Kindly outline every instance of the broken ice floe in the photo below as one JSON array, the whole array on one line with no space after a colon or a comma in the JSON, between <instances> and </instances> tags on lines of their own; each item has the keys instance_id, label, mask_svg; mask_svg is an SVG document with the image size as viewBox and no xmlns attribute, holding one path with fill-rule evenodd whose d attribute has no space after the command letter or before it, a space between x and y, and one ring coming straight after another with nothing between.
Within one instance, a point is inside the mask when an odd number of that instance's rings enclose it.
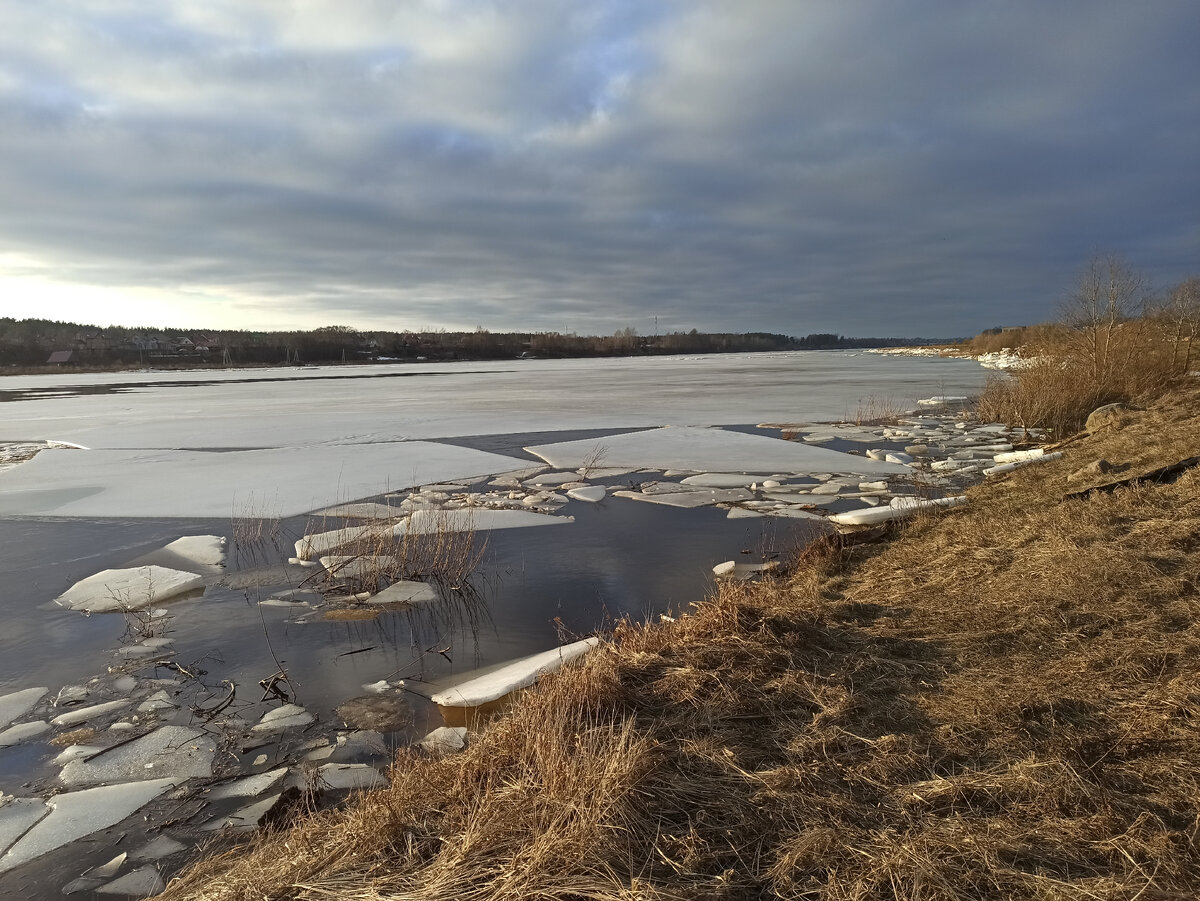
<instances>
[{"instance_id":1,"label":"broken ice floe","mask_svg":"<svg viewBox=\"0 0 1200 901\"><path fill-rule=\"evenodd\" d=\"M280 707L270 711L263 715L259 722L251 728L251 732L257 734L271 734L285 731L289 729L304 727L314 722L315 718L301 706L293 704L285 704Z\"/></svg>"},{"instance_id":2,"label":"broken ice floe","mask_svg":"<svg viewBox=\"0 0 1200 901\"><path fill-rule=\"evenodd\" d=\"M332 763L318 767L317 774L320 784L327 788L335 790L364 790L387 784L387 780L376 768L363 764L344 764Z\"/></svg>"},{"instance_id":3,"label":"broken ice floe","mask_svg":"<svg viewBox=\"0 0 1200 901\"><path fill-rule=\"evenodd\" d=\"M85 789L56 795L43 804L47 811L0 858L0 874L94 832L120 822L153 799L177 784L177 780L166 778Z\"/></svg>"},{"instance_id":4,"label":"broken ice floe","mask_svg":"<svg viewBox=\"0 0 1200 901\"><path fill-rule=\"evenodd\" d=\"M838 526L864 526L873 525L910 516L920 511L937 508L958 506L966 503L966 496L955 496L927 500L905 497L893 498L893 504L886 507L872 507L833 515L828 518Z\"/></svg>"},{"instance_id":5,"label":"broken ice floe","mask_svg":"<svg viewBox=\"0 0 1200 901\"><path fill-rule=\"evenodd\" d=\"M397 604L410 605L433 602L440 599L440 595L435 587L427 583L401 580L394 582L368 599L368 603L375 605Z\"/></svg>"},{"instance_id":6,"label":"broken ice floe","mask_svg":"<svg viewBox=\"0 0 1200 901\"><path fill-rule=\"evenodd\" d=\"M288 772L288 767L281 767L276 769L262 773L248 776L214 787L207 794L208 800L213 801L235 798L255 797L271 789L280 782Z\"/></svg>"},{"instance_id":7,"label":"broken ice floe","mask_svg":"<svg viewBox=\"0 0 1200 901\"><path fill-rule=\"evenodd\" d=\"M111 612L141 609L203 587L205 578L197 574L152 565L127 569L105 570L78 582L56 599L56 603L74 610L93 612Z\"/></svg>"},{"instance_id":8,"label":"broken ice floe","mask_svg":"<svg viewBox=\"0 0 1200 901\"><path fill-rule=\"evenodd\" d=\"M164 890L165 885L156 867L148 865L132 871L114 880L95 889L96 893L134 896L144 898L160 893Z\"/></svg>"},{"instance_id":9,"label":"broken ice floe","mask_svg":"<svg viewBox=\"0 0 1200 901\"><path fill-rule=\"evenodd\" d=\"M727 579L734 579L745 581L761 574L777 570L779 565L777 561L772 561L765 563L753 564L739 563L735 561L726 561L711 568L715 577Z\"/></svg>"},{"instance_id":10,"label":"broken ice floe","mask_svg":"<svg viewBox=\"0 0 1200 901\"><path fill-rule=\"evenodd\" d=\"M767 437L713 428L676 427L655 429L606 437L604 441L606 461L618 465L656 469L691 469L697 472L747 472L767 470L800 473L822 470L867 474L897 472L899 468L830 450ZM595 440L582 440L543 445L525 448L553 465L563 469L580 467L595 450Z\"/></svg>"},{"instance_id":11,"label":"broken ice floe","mask_svg":"<svg viewBox=\"0 0 1200 901\"><path fill-rule=\"evenodd\" d=\"M60 727L75 725L91 720L127 706L132 702L127 699L120 699L73 710L58 716L51 720L52 725Z\"/></svg>"},{"instance_id":12,"label":"broken ice floe","mask_svg":"<svg viewBox=\"0 0 1200 901\"><path fill-rule=\"evenodd\" d=\"M556 670L586 653L599 644L599 639L593 637L513 661L487 673L472 678L432 695L431 700L438 705L448 726L462 725L469 714L532 684L542 675Z\"/></svg>"},{"instance_id":13,"label":"broken ice floe","mask_svg":"<svg viewBox=\"0 0 1200 901\"><path fill-rule=\"evenodd\" d=\"M128 782L168 777L180 782L196 777L212 776L212 763L216 748L215 740L201 732L184 727L168 725L159 728L130 742L85 758L81 757L67 763L60 772L59 780L69 787L82 787L104 783Z\"/></svg>"},{"instance_id":14,"label":"broken ice floe","mask_svg":"<svg viewBox=\"0 0 1200 901\"><path fill-rule=\"evenodd\" d=\"M47 722L41 720L14 725L0 732L0 748L14 746L43 733L51 728Z\"/></svg>"},{"instance_id":15,"label":"broken ice floe","mask_svg":"<svg viewBox=\"0 0 1200 901\"><path fill-rule=\"evenodd\" d=\"M614 496L629 499L682 508L695 508L722 503L732 503L754 499L750 491L739 489L691 489L693 490L652 492L623 490L614 492Z\"/></svg>"},{"instance_id":16,"label":"broken ice floe","mask_svg":"<svg viewBox=\"0 0 1200 901\"><path fill-rule=\"evenodd\" d=\"M11 693L0 697L0 729L6 727L32 710L37 703L50 691L46 687L35 687Z\"/></svg>"},{"instance_id":17,"label":"broken ice floe","mask_svg":"<svg viewBox=\"0 0 1200 901\"><path fill-rule=\"evenodd\" d=\"M444 726L433 730L421 739L417 745L424 750L435 755L443 755L463 750L466 746L468 731L465 726Z\"/></svg>"},{"instance_id":18,"label":"broken ice floe","mask_svg":"<svg viewBox=\"0 0 1200 901\"><path fill-rule=\"evenodd\" d=\"M465 532L564 524L574 522L573 517L548 515L527 510L497 510L481 508L460 510L428 510L416 511L405 521L397 525L394 530L396 535L411 534L435 534L439 532Z\"/></svg>"},{"instance_id":19,"label":"broken ice floe","mask_svg":"<svg viewBox=\"0 0 1200 901\"><path fill-rule=\"evenodd\" d=\"M602 485L592 485L582 487L572 488L567 491L567 495L572 499L581 501L594 503L601 501L605 498L607 491L606 487Z\"/></svg>"},{"instance_id":20,"label":"broken ice floe","mask_svg":"<svg viewBox=\"0 0 1200 901\"><path fill-rule=\"evenodd\" d=\"M220 536L206 535L181 537L163 547L163 551L202 567L219 570L224 564L226 539Z\"/></svg>"},{"instance_id":21,"label":"broken ice floe","mask_svg":"<svg viewBox=\"0 0 1200 901\"><path fill-rule=\"evenodd\" d=\"M997 462L1002 456L1007 459L1002 462L998 462L994 466L983 469L983 473L988 476L996 475L1012 471L1023 466L1049 462L1059 459L1063 456L1061 452L1043 453L1040 448L1035 451L1021 452L1027 455L1014 458L1016 454L1000 454L996 455Z\"/></svg>"}]
</instances>

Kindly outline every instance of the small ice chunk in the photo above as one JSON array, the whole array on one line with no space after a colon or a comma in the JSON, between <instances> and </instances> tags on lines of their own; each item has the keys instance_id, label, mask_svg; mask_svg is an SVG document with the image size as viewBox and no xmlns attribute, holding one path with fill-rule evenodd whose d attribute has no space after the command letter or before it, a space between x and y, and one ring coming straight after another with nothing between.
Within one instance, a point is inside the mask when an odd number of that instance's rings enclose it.
<instances>
[{"instance_id":1,"label":"small ice chunk","mask_svg":"<svg viewBox=\"0 0 1200 901\"><path fill-rule=\"evenodd\" d=\"M377 682L363 685L362 687L365 692L375 694L380 694L391 690L391 685L385 678Z\"/></svg>"},{"instance_id":2,"label":"small ice chunk","mask_svg":"<svg viewBox=\"0 0 1200 901\"><path fill-rule=\"evenodd\" d=\"M840 493L842 485L835 483L825 483L814 487L810 490L812 495L836 495Z\"/></svg>"},{"instance_id":3,"label":"small ice chunk","mask_svg":"<svg viewBox=\"0 0 1200 901\"><path fill-rule=\"evenodd\" d=\"M179 783L193 777L203 778L211 776L216 743L214 738L196 730L167 724L127 744L99 754L87 760L77 759L66 764L58 777L65 784L71 787L169 777Z\"/></svg>"},{"instance_id":4,"label":"small ice chunk","mask_svg":"<svg viewBox=\"0 0 1200 901\"><path fill-rule=\"evenodd\" d=\"M433 730L418 742L418 746L430 753L436 755L442 755L463 750L466 746L468 731L466 727L454 727L444 726Z\"/></svg>"},{"instance_id":5,"label":"small ice chunk","mask_svg":"<svg viewBox=\"0 0 1200 901\"><path fill-rule=\"evenodd\" d=\"M160 893L165 889L165 885L156 867L148 865L131 872L113 881L99 887L95 891L100 894L116 894L134 896L141 898L149 897Z\"/></svg>"},{"instance_id":6,"label":"small ice chunk","mask_svg":"<svg viewBox=\"0 0 1200 901\"><path fill-rule=\"evenodd\" d=\"M906 465L913 462L913 457L906 453L900 452L889 452L885 457L885 461L891 463L902 465Z\"/></svg>"},{"instance_id":7,"label":"small ice chunk","mask_svg":"<svg viewBox=\"0 0 1200 901\"><path fill-rule=\"evenodd\" d=\"M21 743L50 729L50 725L42 720L14 725L0 732L0 748L13 746Z\"/></svg>"},{"instance_id":8,"label":"small ice chunk","mask_svg":"<svg viewBox=\"0 0 1200 901\"><path fill-rule=\"evenodd\" d=\"M111 612L143 608L204 586L204 577L196 574L153 565L128 569L106 570L78 582L56 599L56 603L71 609L90 612Z\"/></svg>"},{"instance_id":9,"label":"small ice chunk","mask_svg":"<svg viewBox=\"0 0 1200 901\"><path fill-rule=\"evenodd\" d=\"M301 561L310 561L346 544L356 541L380 537L390 531L390 524L373 523L368 525L343 528L309 534L294 543L296 558Z\"/></svg>"},{"instance_id":10,"label":"small ice chunk","mask_svg":"<svg viewBox=\"0 0 1200 901\"><path fill-rule=\"evenodd\" d=\"M802 440L807 443L812 444L819 444L828 443L834 441L837 436L830 434L823 434L812 433L803 436Z\"/></svg>"},{"instance_id":11,"label":"small ice chunk","mask_svg":"<svg viewBox=\"0 0 1200 901\"><path fill-rule=\"evenodd\" d=\"M882 462L885 462L889 452L885 449L877 449L873 448L867 450L866 454L869 459Z\"/></svg>"},{"instance_id":12,"label":"small ice chunk","mask_svg":"<svg viewBox=\"0 0 1200 901\"><path fill-rule=\"evenodd\" d=\"M288 767L281 767L270 771L252 775L212 788L207 795L207 800L213 801L234 798L255 797L272 788L288 773Z\"/></svg>"},{"instance_id":13,"label":"small ice chunk","mask_svg":"<svg viewBox=\"0 0 1200 901\"><path fill-rule=\"evenodd\" d=\"M334 790L352 789L357 790L364 790L387 784L386 778L374 767L364 764L347 764L331 763L319 767L317 771L318 777L325 786Z\"/></svg>"},{"instance_id":14,"label":"small ice chunk","mask_svg":"<svg viewBox=\"0 0 1200 901\"><path fill-rule=\"evenodd\" d=\"M567 491L568 497L575 500L593 503L601 501L605 498L607 491L606 487L602 485L590 485L584 487L572 488Z\"/></svg>"},{"instance_id":15,"label":"small ice chunk","mask_svg":"<svg viewBox=\"0 0 1200 901\"><path fill-rule=\"evenodd\" d=\"M950 507L965 504L967 500L965 496L956 496L929 500L922 500L915 498L894 498L889 506L863 509L832 515L828 518L836 524L846 526L858 526L875 524L909 516L918 511L938 507Z\"/></svg>"},{"instance_id":16,"label":"small ice chunk","mask_svg":"<svg viewBox=\"0 0 1200 901\"><path fill-rule=\"evenodd\" d=\"M403 515L403 511L396 506L377 503L349 503L335 506L316 511L310 515L317 517L334 517L350 519L369 519L373 520L398 519Z\"/></svg>"},{"instance_id":17,"label":"small ice chunk","mask_svg":"<svg viewBox=\"0 0 1200 901\"><path fill-rule=\"evenodd\" d=\"M746 488L763 477L758 475L735 473L703 473L682 479L680 484L711 488Z\"/></svg>"},{"instance_id":18,"label":"small ice chunk","mask_svg":"<svg viewBox=\"0 0 1200 901\"><path fill-rule=\"evenodd\" d=\"M168 692L164 689L150 696L137 707L138 711L147 713L175 709L179 706L170 699Z\"/></svg>"},{"instance_id":19,"label":"small ice chunk","mask_svg":"<svg viewBox=\"0 0 1200 901\"><path fill-rule=\"evenodd\" d=\"M67 706L85 700L90 694L87 688L83 686L63 686L53 701L54 706ZM0 717L0 722L2 722L2 717Z\"/></svg>"},{"instance_id":20,"label":"small ice chunk","mask_svg":"<svg viewBox=\"0 0 1200 901\"><path fill-rule=\"evenodd\" d=\"M247 830L256 828L260 818L271 809L280 798L280 794L274 794L225 816L215 818L200 827L201 831L214 831L223 829L238 830Z\"/></svg>"},{"instance_id":21,"label":"small ice chunk","mask_svg":"<svg viewBox=\"0 0 1200 901\"><path fill-rule=\"evenodd\" d=\"M150 656L165 652L174 644L173 639L162 637L154 637L146 639L135 645L120 647L117 652L119 656L130 658Z\"/></svg>"},{"instance_id":22,"label":"small ice chunk","mask_svg":"<svg viewBox=\"0 0 1200 901\"><path fill-rule=\"evenodd\" d=\"M131 675L125 674L116 678L113 683L114 690L119 692L126 693L133 691L137 686L137 679Z\"/></svg>"},{"instance_id":23,"label":"small ice chunk","mask_svg":"<svg viewBox=\"0 0 1200 901\"><path fill-rule=\"evenodd\" d=\"M80 757L90 757L103 750L104 746L94 745L81 745L77 744L68 746L52 760L53 764L60 766Z\"/></svg>"},{"instance_id":24,"label":"small ice chunk","mask_svg":"<svg viewBox=\"0 0 1200 901\"><path fill-rule=\"evenodd\" d=\"M779 517L799 519L818 520L824 520L826 517L805 509L801 506L784 506L770 511L770 515Z\"/></svg>"},{"instance_id":25,"label":"small ice chunk","mask_svg":"<svg viewBox=\"0 0 1200 901\"><path fill-rule=\"evenodd\" d=\"M860 482L858 486L860 491L888 491L888 482L884 481L873 481L871 482Z\"/></svg>"},{"instance_id":26,"label":"small ice chunk","mask_svg":"<svg viewBox=\"0 0 1200 901\"><path fill-rule=\"evenodd\" d=\"M748 509L741 507L733 507L728 510L727 519L761 518L765 514L756 510Z\"/></svg>"},{"instance_id":27,"label":"small ice chunk","mask_svg":"<svg viewBox=\"0 0 1200 901\"><path fill-rule=\"evenodd\" d=\"M8 694L0 698L0 728L6 727L17 719L27 714L50 690L45 687L38 687L26 689Z\"/></svg>"},{"instance_id":28,"label":"small ice chunk","mask_svg":"<svg viewBox=\"0 0 1200 901\"><path fill-rule=\"evenodd\" d=\"M51 720L51 724L59 727L70 726L87 721L125 707L131 702L127 699L122 699L102 703L83 708L79 708L60 715Z\"/></svg>"},{"instance_id":29,"label":"small ice chunk","mask_svg":"<svg viewBox=\"0 0 1200 901\"><path fill-rule=\"evenodd\" d=\"M188 846L165 835L159 835L148 843L130 854L130 860L136 862L158 860L187 850Z\"/></svg>"},{"instance_id":30,"label":"small ice chunk","mask_svg":"<svg viewBox=\"0 0 1200 901\"><path fill-rule=\"evenodd\" d=\"M736 503L753 499L753 494L746 489L696 489L682 492L668 493L649 493L629 491L616 491L615 496L639 501L689 509L721 503Z\"/></svg>"},{"instance_id":31,"label":"small ice chunk","mask_svg":"<svg viewBox=\"0 0 1200 901\"><path fill-rule=\"evenodd\" d=\"M372 604L412 604L432 602L440 599L437 589L432 585L422 582L401 580L393 583L367 600Z\"/></svg>"},{"instance_id":32,"label":"small ice chunk","mask_svg":"<svg viewBox=\"0 0 1200 901\"><path fill-rule=\"evenodd\" d=\"M540 675L557 670L567 663L583 655L599 644L599 639L593 637L513 661L491 672L465 681L431 696L433 702L442 707L477 707L534 683Z\"/></svg>"},{"instance_id":33,"label":"small ice chunk","mask_svg":"<svg viewBox=\"0 0 1200 901\"><path fill-rule=\"evenodd\" d=\"M1034 448L1034 449L996 453L993 457L994 462L998 464L1017 462L1026 462L1043 457L1046 454L1044 448Z\"/></svg>"},{"instance_id":34,"label":"small ice chunk","mask_svg":"<svg viewBox=\"0 0 1200 901\"><path fill-rule=\"evenodd\" d=\"M761 482L761 487L764 489L773 489L782 487L780 481L773 479L767 479Z\"/></svg>"},{"instance_id":35,"label":"small ice chunk","mask_svg":"<svg viewBox=\"0 0 1200 901\"><path fill-rule=\"evenodd\" d=\"M927 398L918 400L917 403L922 406L939 406L957 403L964 403L969 399L965 396L937 395Z\"/></svg>"},{"instance_id":36,"label":"small ice chunk","mask_svg":"<svg viewBox=\"0 0 1200 901\"><path fill-rule=\"evenodd\" d=\"M213 535L183 536L166 545L163 550L189 561L207 567L219 567L223 565L225 557L226 538Z\"/></svg>"},{"instance_id":37,"label":"small ice chunk","mask_svg":"<svg viewBox=\"0 0 1200 901\"><path fill-rule=\"evenodd\" d=\"M86 873L87 876L103 879L110 879L116 875L124 864L128 856L127 852L122 852L104 864L95 867Z\"/></svg>"},{"instance_id":38,"label":"small ice chunk","mask_svg":"<svg viewBox=\"0 0 1200 901\"><path fill-rule=\"evenodd\" d=\"M0 873L10 870L84 836L118 823L159 795L176 785L178 781L171 779L153 780L92 788L60 794L49 799L50 812L19 839L0 859Z\"/></svg>"},{"instance_id":39,"label":"small ice chunk","mask_svg":"<svg viewBox=\"0 0 1200 901\"><path fill-rule=\"evenodd\" d=\"M778 563L774 561L757 564L738 563L733 561L728 561L712 568L715 575L719 578L731 578L746 581L761 573L773 571L778 568Z\"/></svg>"},{"instance_id":40,"label":"small ice chunk","mask_svg":"<svg viewBox=\"0 0 1200 901\"><path fill-rule=\"evenodd\" d=\"M297 728L309 725L314 721L314 717L301 706L293 704L286 704L264 714L259 723L252 727L250 731L259 734L266 733L281 732L291 728Z\"/></svg>"},{"instance_id":41,"label":"small ice chunk","mask_svg":"<svg viewBox=\"0 0 1200 901\"><path fill-rule=\"evenodd\" d=\"M496 510L485 508L466 509L445 511L437 510L423 510L414 512L407 522L396 525L392 533L397 536L408 534L437 534L441 532L465 532L512 528L566 524L575 522L573 517L549 515L526 510Z\"/></svg>"},{"instance_id":42,"label":"small ice chunk","mask_svg":"<svg viewBox=\"0 0 1200 901\"><path fill-rule=\"evenodd\" d=\"M347 556L332 555L320 557L319 562L333 576L360 580L374 578L399 566L397 557L385 555L376 556L368 555Z\"/></svg>"},{"instance_id":43,"label":"small ice chunk","mask_svg":"<svg viewBox=\"0 0 1200 901\"><path fill-rule=\"evenodd\" d=\"M523 483L525 487L558 487L567 483L579 481L579 473L574 471L569 472L545 472L535 476L527 480Z\"/></svg>"}]
</instances>

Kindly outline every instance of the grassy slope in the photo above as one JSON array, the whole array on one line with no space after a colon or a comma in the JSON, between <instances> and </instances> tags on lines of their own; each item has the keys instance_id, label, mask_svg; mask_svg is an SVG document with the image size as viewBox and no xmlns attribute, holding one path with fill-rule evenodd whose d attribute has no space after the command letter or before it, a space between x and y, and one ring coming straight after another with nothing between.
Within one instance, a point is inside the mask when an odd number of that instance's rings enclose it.
<instances>
[{"instance_id":1,"label":"grassy slope","mask_svg":"<svg viewBox=\"0 0 1200 901\"><path fill-rule=\"evenodd\" d=\"M893 898L1195 898L1200 890L1200 473L1193 468L1172 484L1131 488L1065 501L1067 473L1100 456L1136 472L1191 456L1200 448L1200 393L1192 389L1132 418L1124 427L1075 443L1060 462L1027 468L971 491L971 506L910 525L889 544L846 548L820 544L801 555L790 578L767 585L733 586L676 624L624 628L583 666L542 684L460 756L440 760L401 755L391 788L344 812L321 815L251 847L204 861L171 886L166 898Z\"/></svg>"}]
</instances>

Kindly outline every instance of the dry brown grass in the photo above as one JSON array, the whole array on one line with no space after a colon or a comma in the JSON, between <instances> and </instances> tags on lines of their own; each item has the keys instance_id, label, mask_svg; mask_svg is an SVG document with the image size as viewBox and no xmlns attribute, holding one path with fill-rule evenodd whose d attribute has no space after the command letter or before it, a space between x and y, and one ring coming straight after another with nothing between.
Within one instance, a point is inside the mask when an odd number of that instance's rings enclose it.
<instances>
[{"instance_id":1,"label":"dry brown grass","mask_svg":"<svg viewBox=\"0 0 1200 901\"><path fill-rule=\"evenodd\" d=\"M610 644L527 693L460 755L439 760L402 751L389 789L242 848L203 860L170 886L165 899L684 899L759 898L918 901L961 899L1191 899L1200 893L1200 473L1192 469L1170 484L1146 484L1064 501L1066 473L1101 455L1138 473L1189 455L1200 445L1200 392L1191 391L1134 418L1126 427L1074 444L1063 460L1022 470L972 490L970 506L910 523L890 543L849 547L828 539L803 551L786 581L722 585L716 597L676 623L619 627Z\"/></svg>"},{"instance_id":2,"label":"dry brown grass","mask_svg":"<svg viewBox=\"0 0 1200 901\"><path fill-rule=\"evenodd\" d=\"M1092 329L1075 329L1064 326L1040 326L1021 346L1023 356L1035 362L1027 368L990 378L978 401L980 416L986 420L1006 422L1026 428L1048 428L1061 437L1082 429L1088 414L1098 406L1116 401L1148 403L1176 387L1185 376L1177 363L1175 343L1165 322L1153 317L1143 317L1111 325L1098 326Z\"/></svg>"}]
</instances>

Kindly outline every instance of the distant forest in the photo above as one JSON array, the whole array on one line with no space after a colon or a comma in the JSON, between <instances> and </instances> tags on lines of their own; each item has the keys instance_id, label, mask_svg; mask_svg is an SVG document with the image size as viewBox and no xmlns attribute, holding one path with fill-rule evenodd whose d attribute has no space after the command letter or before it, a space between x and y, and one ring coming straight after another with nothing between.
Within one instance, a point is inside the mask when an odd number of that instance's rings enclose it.
<instances>
[{"instance_id":1,"label":"distant forest","mask_svg":"<svg viewBox=\"0 0 1200 901\"><path fill-rule=\"evenodd\" d=\"M0 366L78 366L95 367L195 365L234 366L350 362L401 362L586 357L884 347L945 342L919 338L859 338L830 334L811 334L799 337L768 333L702 333L695 330L643 336L632 328L621 329L610 336L584 336L554 332L429 331L423 332L361 331L340 325L305 331L206 331L116 327L106 328L45 320L0 318Z\"/></svg>"}]
</instances>

